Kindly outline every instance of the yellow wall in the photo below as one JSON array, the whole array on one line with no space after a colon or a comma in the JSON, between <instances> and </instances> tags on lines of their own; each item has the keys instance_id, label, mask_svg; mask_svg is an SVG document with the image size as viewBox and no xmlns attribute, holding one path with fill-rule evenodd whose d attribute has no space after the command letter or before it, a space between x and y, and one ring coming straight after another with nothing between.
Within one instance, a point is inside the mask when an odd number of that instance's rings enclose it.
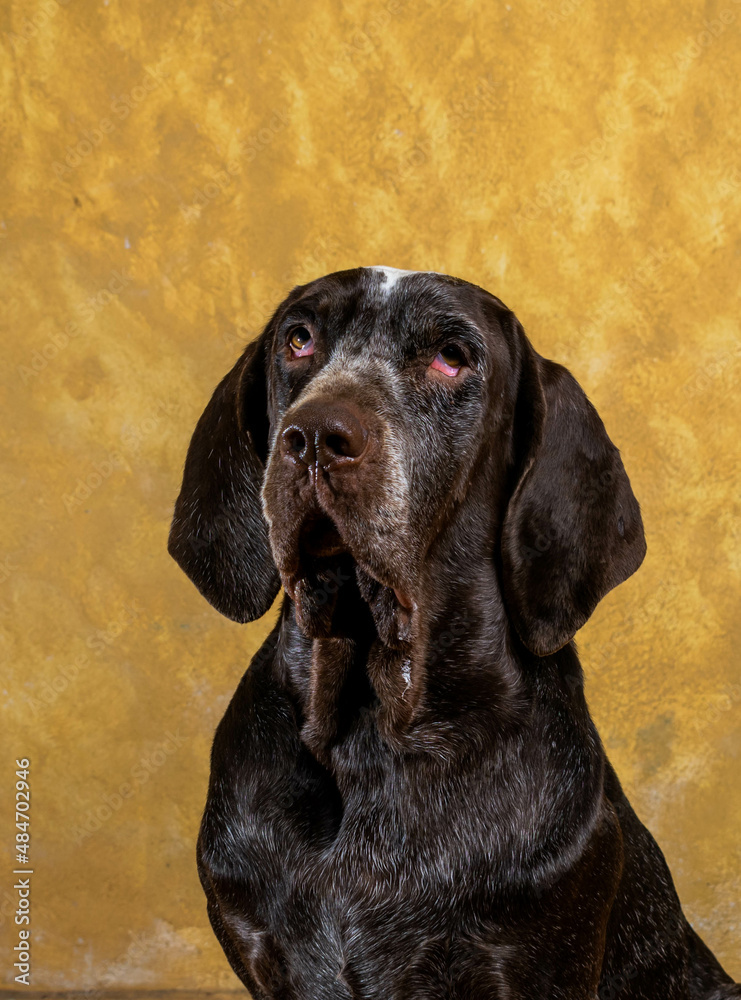
<instances>
[{"instance_id":1,"label":"yellow wall","mask_svg":"<svg viewBox=\"0 0 741 1000\"><path fill-rule=\"evenodd\" d=\"M568 365L594 401L621 450L644 514L650 552L638 575L607 598L579 638L592 710L632 801L667 853L689 916L734 974L741 978L741 744L739 456L741 132L739 0L660 3L536 0L522 2L181 0L176 3L111 0L7 0L0 11L3 135L0 242L6 310L0 592L6 712L0 792L7 803L15 756L32 758L35 986L231 987L237 985L209 929L194 863L194 843L205 794L211 734L268 622L241 628L213 612L165 553L168 524L190 433L214 385L292 285L335 269L371 262L454 273L494 290L516 311L539 351ZM112 807L100 829L90 829L90 816L109 796ZM12 835L3 804L0 845Z\"/></svg>"}]
</instances>

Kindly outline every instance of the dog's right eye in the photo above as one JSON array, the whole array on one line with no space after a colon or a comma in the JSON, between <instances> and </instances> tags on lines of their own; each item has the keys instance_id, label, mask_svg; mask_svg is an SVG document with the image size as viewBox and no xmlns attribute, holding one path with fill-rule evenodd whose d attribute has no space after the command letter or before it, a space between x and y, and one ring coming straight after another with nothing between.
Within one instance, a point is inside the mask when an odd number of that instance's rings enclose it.
<instances>
[{"instance_id":1,"label":"dog's right eye","mask_svg":"<svg viewBox=\"0 0 741 1000\"><path fill-rule=\"evenodd\" d=\"M311 333L305 326L301 326L294 329L290 338L289 343L294 357L300 357L309 356L314 353L314 341Z\"/></svg>"}]
</instances>

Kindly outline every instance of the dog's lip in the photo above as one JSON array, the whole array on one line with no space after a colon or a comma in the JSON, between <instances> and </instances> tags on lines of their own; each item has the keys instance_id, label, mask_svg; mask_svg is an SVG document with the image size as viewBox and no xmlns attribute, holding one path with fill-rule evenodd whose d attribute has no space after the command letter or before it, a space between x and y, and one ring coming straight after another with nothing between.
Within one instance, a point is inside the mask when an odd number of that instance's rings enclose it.
<instances>
[{"instance_id":1,"label":"dog's lip","mask_svg":"<svg viewBox=\"0 0 741 1000\"><path fill-rule=\"evenodd\" d=\"M399 588L393 587L393 591L399 604L405 611L410 612L414 610L416 606L414 600L404 591Z\"/></svg>"},{"instance_id":2,"label":"dog's lip","mask_svg":"<svg viewBox=\"0 0 741 1000\"><path fill-rule=\"evenodd\" d=\"M391 582L384 574L380 573L366 563L360 560L356 560L360 569L381 587L393 593L400 610L407 615L412 613L417 610L417 603L415 599L409 592L406 587L397 582Z\"/></svg>"}]
</instances>

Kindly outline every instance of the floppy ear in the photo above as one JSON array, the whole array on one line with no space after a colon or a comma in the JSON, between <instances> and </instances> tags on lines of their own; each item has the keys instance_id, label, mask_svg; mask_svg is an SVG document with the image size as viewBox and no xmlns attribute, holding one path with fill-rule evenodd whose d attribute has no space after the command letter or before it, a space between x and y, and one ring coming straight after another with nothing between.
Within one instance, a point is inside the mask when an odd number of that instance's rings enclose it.
<instances>
[{"instance_id":1,"label":"floppy ear","mask_svg":"<svg viewBox=\"0 0 741 1000\"><path fill-rule=\"evenodd\" d=\"M520 473L504 516L501 540L504 591L508 612L524 646L540 657L550 654L568 643L608 592L635 572L644 558L646 547L639 505L634 496L617 448L611 443L600 417L572 375L563 367L538 356L516 322L524 350L514 429L521 456Z\"/></svg>"},{"instance_id":2,"label":"floppy ear","mask_svg":"<svg viewBox=\"0 0 741 1000\"><path fill-rule=\"evenodd\" d=\"M181 490L176 503L167 549L204 596L219 612L238 622L252 621L266 613L281 586L269 545L267 525L263 516L260 496L268 447L269 422L267 408L265 334L247 346L239 361L217 387L197 425L187 453Z\"/></svg>"}]
</instances>

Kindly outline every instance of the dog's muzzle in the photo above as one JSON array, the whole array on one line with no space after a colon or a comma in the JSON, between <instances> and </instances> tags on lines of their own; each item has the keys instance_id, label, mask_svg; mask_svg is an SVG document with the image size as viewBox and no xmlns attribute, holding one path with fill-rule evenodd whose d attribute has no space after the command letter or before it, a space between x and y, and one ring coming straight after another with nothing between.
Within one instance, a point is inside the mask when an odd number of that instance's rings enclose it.
<instances>
[{"instance_id":1,"label":"dog's muzzle","mask_svg":"<svg viewBox=\"0 0 741 1000\"><path fill-rule=\"evenodd\" d=\"M358 618L357 601L367 606L378 623L381 618L389 623L380 630L386 635L398 634L398 626L411 610L408 545L405 538L406 508L406 480L399 470L399 456L393 444L393 434L374 407L361 406L350 397L320 394L303 401L286 413L268 464L263 492L264 509L270 528L271 546L284 588L296 604L297 621L307 635L330 635Z\"/></svg>"}]
</instances>

